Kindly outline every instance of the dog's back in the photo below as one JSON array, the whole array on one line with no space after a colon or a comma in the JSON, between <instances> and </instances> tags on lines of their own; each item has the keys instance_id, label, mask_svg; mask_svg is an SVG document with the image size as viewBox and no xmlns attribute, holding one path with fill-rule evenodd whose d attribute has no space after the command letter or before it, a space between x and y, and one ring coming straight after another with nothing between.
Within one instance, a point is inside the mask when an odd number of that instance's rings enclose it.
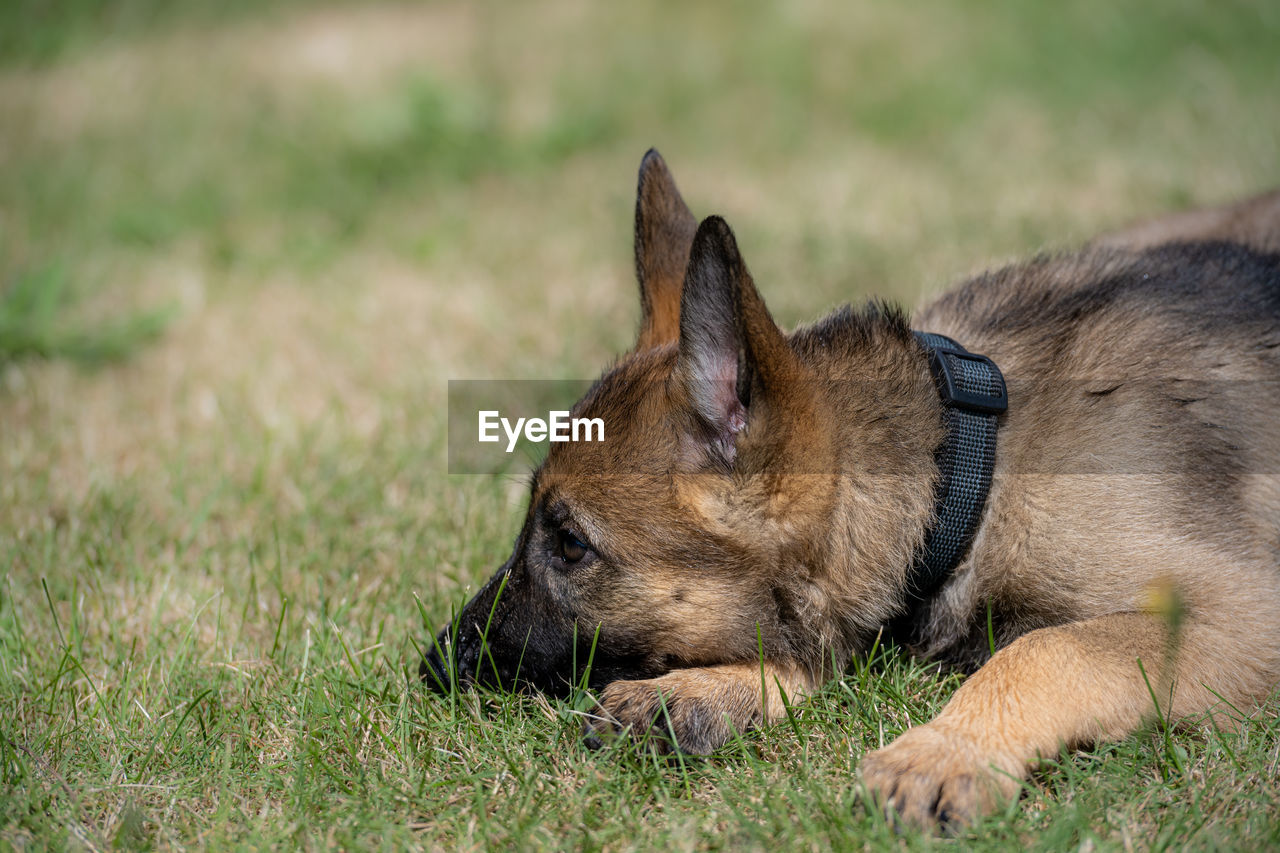
<instances>
[{"instance_id":1,"label":"dog's back","mask_svg":"<svg viewBox=\"0 0 1280 853\"><path fill-rule=\"evenodd\" d=\"M1195 210L1142 222L1104 236L1095 241L1094 245L1137 249L1153 247L1172 242L1207 241L1220 241L1238 243L1263 251L1280 252L1280 189L1235 204L1214 208Z\"/></svg>"},{"instance_id":2,"label":"dog's back","mask_svg":"<svg viewBox=\"0 0 1280 853\"><path fill-rule=\"evenodd\" d=\"M1280 680L1280 357L1280 192L1227 208L1193 213L1131 228L1072 255L1042 259L977 278L924 310L917 325L947 334L994 358L1009 378L1009 408L1001 428L993 484L982 525L965 562L915 620L915 637L927 651L969 666L982 664L935 720L863 759L861 769L866 788L906 819L925 824L989 807L993 790L1010 797L1027 765L1058 748L1120 736L1157 711L1178 719L1210 713L1224 725L1237 710L1253 708ZM989 661L989 624L1001 648ZM985 777L987 795L972 783Z\"/></svg>"},{"instance_id":3,"label":"dog's back","mask_svg":"<svg viewBox=\"0 0 1280 853\"><path fill-rule=\"evenodd\" d=\"M1174 242L1148 247L1117 239L1070 255L1039 259L978 277L919 313L918 327L941 332L993 357L1010 383L1010 407L1001 431L997 467L986 520L964 569L916 627L926 650L971 667L987 656L986 602L1003 617L996 626L1000 645L1036 628L1141 606L1161 584L1174 584L1188 607L1244 609L1258 593L1280 603L1280 431L1274 427L1280 408L1280 256L1231 241ZM1261 221L1208 213L1187 216L1217 234L1228 221L1241 225L1256 246L1280 241L1280 193L1234 207L1269 213ZM1143 233L1197 233L1180 224L1171 228L1144 227ZM1273 619L1256 627L1269 637L1280 631Z\"/></svg>"}]
</instances>

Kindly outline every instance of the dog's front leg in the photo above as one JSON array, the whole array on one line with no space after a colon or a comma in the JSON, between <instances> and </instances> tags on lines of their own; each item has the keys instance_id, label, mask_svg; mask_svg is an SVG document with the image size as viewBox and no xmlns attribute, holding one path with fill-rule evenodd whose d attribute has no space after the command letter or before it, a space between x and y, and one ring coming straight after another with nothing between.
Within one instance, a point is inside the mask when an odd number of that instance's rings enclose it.
<instances>
[{"instance_id":1,"label":"dog's front leg","mask_svg":"<svg viewBox=\"0 0 1280 853\"><path fill-rule=\"evenodd\" d=\"M1061 749L1124 736L1155 714L1154 692L1161 712L1177 718L1210 710L1220 703L1213 691L1232 703L1266 693L1268 664L1247 657L1259 647L1237 631L1188 622L1174 638L1164 618L1146 613L1123 613L1031 632L999 652L960 688L935 720L904 732L895 742L864 757L860 770L866 790L881 807L891 807L898 817L918 826L963 822L1016 794L1032 763ZM1274 651L1269 666L1274 671Z\"/></svg>"},{"instance_id":2,"label":"dog's front leg","mask_svg":"<svg viewBox=\"0 0 1280 853\"><path fill-rule=\"evenodd\" d=\"M599 704L586 724L588 744L600 745L602 738L626 732L637 737L651 733L650 743L661 752L676 749L687 753L706 754L727 743L734 735L778 719L785 713L784 702L795 702L813 690L813 679L799 667L758 662L683 669L653 679L616 681L607 685L600 695Z\"/></svg>"}]
</instances>

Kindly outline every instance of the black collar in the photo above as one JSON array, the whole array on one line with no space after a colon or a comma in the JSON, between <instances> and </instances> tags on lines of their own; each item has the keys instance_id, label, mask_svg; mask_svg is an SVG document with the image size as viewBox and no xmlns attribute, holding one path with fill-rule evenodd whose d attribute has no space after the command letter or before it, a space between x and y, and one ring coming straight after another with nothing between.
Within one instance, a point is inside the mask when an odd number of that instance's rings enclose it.
<instances>
[{"instance_id":1,"label":"black collar","mask_svg":"<svg viewBox=\"0 0 1280 853\"><path fill-rule=\"evenodd\" d=\"M947 431L946 441L935 455L940 474L936 495L935 522L927 532L925 540L913 563L910 594L918 600L924 600L943 583L965 555L976 532L989 491L995 459L998 418L1007 408L1007 392L1001 370L986 356L969 353L949 337L915 331L915 335L928 352L929 363L944 409L943 416Z\"/></svg>"}]
</instances>

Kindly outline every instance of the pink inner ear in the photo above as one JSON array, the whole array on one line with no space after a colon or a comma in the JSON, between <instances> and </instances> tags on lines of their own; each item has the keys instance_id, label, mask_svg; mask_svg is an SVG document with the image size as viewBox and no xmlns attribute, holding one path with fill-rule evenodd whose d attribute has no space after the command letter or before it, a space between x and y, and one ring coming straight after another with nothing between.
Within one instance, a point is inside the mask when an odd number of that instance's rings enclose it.
<instances>
[{"instance_id":1,"label":"pink inner ear","mask_svg":"<svg viewBox=\"0 0 1280 853\"><path fill-rule=\"evenodd\" d=\"M715 443L719 446L719 452L731 465L736 459L736 436L746 427L748 413L736 394L736 375L722 375L715 385L715 410L716 416L713 421L718 433Z\"/></svg>"},{"instance_id":2,"label":"pink inner ear","mask_svg":"<svg viewBox=\"0 0 1280 853\"><path fill-rule=\"evenodd\" d=\"M724 359L712 373L713 378L709 386L704 386L704 390L710 399L704 398L709 405L701 407L705 416L720 430L730 436L737 434L746 426L746 411L738 397L736 388L737 372L736 361L730 362Z\"/></svg>"},{"instance_id":3,"label":"pink inner ear","mask_svg":"<svg viewBox=\"0 0 1280 853\"><path fill-rule=\"evenodd\" d=\"M746 410L734 393L731 403L719 437L720 452L731 465L736 461L737 448L736 443L736 435L746 427Z\"/></svg>"},{"instance_id":4,"label":"pink inner ear","mask_svg":"<svg viewBox=\"0 0 1280 853\"><path fill-rule=\"evenodd\" d=\"M734 399L731 405L727 420L727 427L729 432L735 435L745 427L746 423L746 412L745 408L737 398L735 393Z\"/></svg>"},{"instance_id":5,"label":"pink inner ear","mask_svg":"<svg viewBox=\"0 0 1280 853\"><path fill-rule=\"evenodd\" d=\"M725 359L706 359L699 365L703 370L696 370L687 376L695 408L712 427L714 431L712 442L720 456L732 463L736 457L736 436L746 427L748 413L736 394L736 362Z\"/></svg>"}]
</instances>

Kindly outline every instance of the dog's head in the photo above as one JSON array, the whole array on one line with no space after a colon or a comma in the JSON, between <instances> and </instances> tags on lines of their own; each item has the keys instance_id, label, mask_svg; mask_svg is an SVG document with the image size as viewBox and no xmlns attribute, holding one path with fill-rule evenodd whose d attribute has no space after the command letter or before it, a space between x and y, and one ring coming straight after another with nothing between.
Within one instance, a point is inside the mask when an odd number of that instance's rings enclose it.
<instances>
[{"instance_id":1,"label":"dog's head","mask_svg":"<svg viewBox=\"0 0 1280 853\"><path fill-rule=\"evenodd\" d=\"M813 576L828 542L834 475L836 459L828 400L802 353L779 331L753 283L727 224L717 216L696 223L658 153L650 151L640 167L634 248L643 318L636 348L616 363L575 406L573 416L603 419L605 441L554 444L533 477L527 516L510 558L437 639L421 670L428 682L448 685L451 663L459 680L527 686L553 693L565 691L591 659L591 684L658 675L672 669L786 655L817 591L799 579Z\"/></svg>"}]
</instances>

